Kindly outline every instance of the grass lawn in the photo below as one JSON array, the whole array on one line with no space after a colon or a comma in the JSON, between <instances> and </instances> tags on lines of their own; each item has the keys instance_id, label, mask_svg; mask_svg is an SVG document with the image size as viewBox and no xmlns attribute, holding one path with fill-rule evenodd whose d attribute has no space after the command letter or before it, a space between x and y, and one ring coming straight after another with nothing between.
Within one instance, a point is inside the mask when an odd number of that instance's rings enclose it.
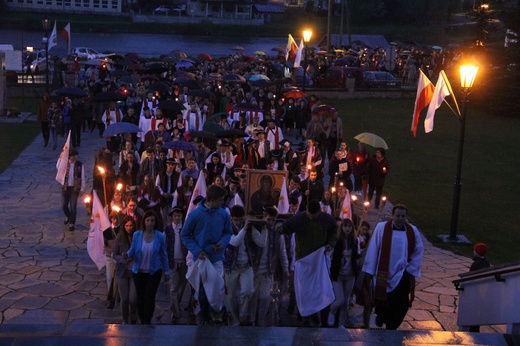
<instances>
[{"instance_id":1,"label":"grass lawn","mask_svg":"<svg viewBox=\"0 0 520 346\"><path fill-rule=\"evenodd\" d=\"M391 168L383 192L394 203L402 203L408 206L410 218L426 234L427 238L436 245L467 256L472 256L472 245L443 244L436 237L441 234L449 234L454 183L455 179L460 125L458 120L444 104L436 113L434 131L428 134L424 133L423 120L427 111L423 111L416 139L410 130L414 99L371 99L367 100L325 100L341 110L340 114L345 124L344 132L351 148L357 149L357 141L352 138L360 132L373 132L384 138L390 149L386 152ZM520 119L507 118L483 112L471 107L471 102L468 107L462 176L462 186L458 233L467 236L473 243L485 242L489 247L488 257L493 264L510 262L518 259L517 248L520 243L520 215L517 211L520 192L520 185L514 182L520 167L517 156L518 144L514 144L520 130Z\"/></svg>"}]
</instances>

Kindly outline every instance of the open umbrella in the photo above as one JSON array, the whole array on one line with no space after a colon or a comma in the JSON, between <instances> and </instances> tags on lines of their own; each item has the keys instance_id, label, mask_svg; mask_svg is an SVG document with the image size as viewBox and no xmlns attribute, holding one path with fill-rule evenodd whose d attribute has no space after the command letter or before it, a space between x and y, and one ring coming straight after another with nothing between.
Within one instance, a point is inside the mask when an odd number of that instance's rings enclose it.
<instances>
[{"instance_id":1,"label":"open umbrella","mask_svg":"<svg viewBox=\"0 0 520 346\"><path fill-rule=\"evenodd\" d=\"M233 50L238 51L242 51L245 49L241 46L235 45L237 46L234 46L230 49Z\"/></svg>"},{"instance_id":2,"label":"open umbrella","mask_svg":"<svg viewBox=\"0 0 520 346\"><path fill-rule=\"evenodd\" d=\"M64 88L57 89L55 92L56 95L64 96L72 98L75 97L85 97L88 95L82 89L74 87L62 87Z\"/></svg>"},{"instance_id":3,"label":"open umbrella","mask_svg":"<svg viewBox=\"0 0 520 346\"><path fill-rule=\"evenodd\" d=\"M241 83L246 82L245 78L237 74L227 74L222 77L222 81L231 82L237 82Z\"/></svg>"},{"instance_id":4,"label":"open umbrella","mask_svg":"<svg viewBox=\"0 0 520 346\"><path fill-rule=\"evenodd\" d=\"M175 150L198 151L196 150L198 150L196 146L192 143L181 140L177 140L173 141L165 142L163 144L163 148Z\"/></svg>"},{"instance_id":5,"label":"open umbrella","mask_svg":"<svg viewBox=\"0 0 520 346\"><path fill-rule=\"evenodd\" d=\"M140 64L135 64L127 66L127 70L136 71L145 71L146 69L146 67Z\"/></svg>"},{"instance_id":6,"label":"open umbrella","mask_svg":"<svg viewBox=\"0 0 520 346\"><path fill-rule=\"evenodd\" d=\"M184 105L174 100L163 100L165 101L161 101L157 104L157 108L159 108L166 111L172 111L176 112L177 111L181 111L185 109Z\"/></svg>"},{"instance_id":7,"label":"open umbrella","mask_svg":"<svg viewBox=\"0 0 520 346\"><path fill-rule=\"evenodd\" d=\"M215 81L220 80L222 79L222 75L218 73L211 73L206 76L206 80L213 80Z\"/></svg>"},{"instance_id":8,"label":"open umbrella","mask_svg":"<svg viewBox=\"0 0 520 346\"><path fill-rule=\"evenodd\" d=\"M188 80L181 81L180 80L179 85L183 87L185 86L188 87L189 90L198 89L202 89L202 88L199 82L193 79L186 79Z\"/></svg>"},{"instance_id":9,"label":"open umbrella","mask_svg":"<svg viewBox=\"0 0 520 346\"><path fill-rule=\"evenodd\" d=\"M249 81L265 80L270 81L269 77L263 74L254 74L256 75L252 75L249 77Z\"/></svg>"},{"instance_id":10,"label":"open umbrella","mask_svg":"<svg viewBox=\"0 0 520 346\"><path fill-rule=\"evenodd\" d=\"M269 80L259 79L261 80L255 80L251 81L250 79L249 83L253 86L258 87L265 87L273 84L273 82Z\"/></svg>"},{"instance_id":11,"label":"open umbrella","mask_svg":"<svg viewBox=\"0 0 520 346\"><path fill-rule=\"evenodd\" d=\"M118 101L122 101L126 99L126 96L124 96L119 93L111 91L105 91L107 92L102 92L94 96L93 99L94 102L107 102L114 101L114 102Z\"/></svg>"},{"instance_id":12,"label":"open umbrella","mask_svg":"<svg viewBox=\"0 0 520 346\"><path fill-rule=\"evenodd\" d=\"M119 134L128 133L132 133L143 132L139 127L134 124L126 122L119 122L111 124L103 131L103 136L107 137L111 136L115 136Z\"/></svg>"},{"instance_id":13,"label":"open umbrella","mask_svg":"<svg viewBox=\"0 0 520 346\"><path fill-rule=\"evenodd\" d=\"M303 98L307 96L308 95L304 92L298 89L293 89L284 93L284 96L287 98L295 98L293 99Z\"/></svg>"},{"instance_id":14,"label":"open umbrella","mask_svg":"<svg viewBox=\"0 0 520 346\"><path fill-rule=\"evenodd\" d=\"M263 51L258 51L260 50L254 52L255 55L265 56L267 54Z\"/></svg>"},{"instance_id":15,"label":"open umbrella","mask_svg":"<svg viewBox=\"0 0 520 346\"><path fill-rule=\"evenodd\" d=\"M138 84L140 81L137 77L129 75L125 76L123 76L118 80L122 83L134 84Z\"/></svg>"},{"instance_id":16,"label":"open umbrella","mask_svg":"<svg viewBox=\"0 0 520 346\"><path fill-rule=\"evenodd\" d=\"M193 63L186 60L179 60L175 65L176 68L187 68L192 66L193 64Z\"/></svg>"},{"instance_id":17,"label":"open umbrella","mask_svg":"<svg viewBox=\"0 0 520 346\"><path fill-rule=\"evenodd\" d=\"M173 73L173 76L176 78L181 78L194 79L194 75L191 73L184 71L177 71Z\"/></svg>"},{"instance_id":18,"label":"open umbrella","mask_svg":"<svg viewBox=\"0 0 520 346\"><path fill-rule=\"evenodd\" d=\"M258 105L250 103L239 103L235 105L234 104L233 109L236 111L243 111L243 112L259 110L259 109Z\"/></svg>"},{"instance_id":19,"label":"open umbrella","mask_svg":"<svg viewBox=\"0 0 520 346\"><path fill-rule=\"evenodd\" d=\"M117 65L124 66L130 66L136 64L138 64L138 61L130 59L125 59L118 62L117 61Z\"/></svg>"},{"instance_id":20,"label":"open umbrella","mask_svg":"<svg viewBox=\"0 0 520 346\"><path fill-rule=\"evenodd\" d=\"M170 52L169 55L174 57L178 59L184 59L188 57L188 55L184 52L181 50L174 50Z\"/></svg>"},{"instance_id":21,"label":"open umbrella","mask_svg":"<svg viewBox=\"0 0 520 346\"><path fill-rule=\"evenodd\" d=\"M209 54L205 53L202 53L198 55L198 59L202 61L209 61L213 60L211 56Z\"/></svg>"},{"instance_id":22,"label":"open umbrella","mask_svg":"<svg viewBox=\"0 0 520 346\"><path fill-rule=\"evenodd\" d=\"M365 133L367 132L359 134L353 138L356 139L362 143L369 145L375 148L379 148L388 149L388 146L384 139L372 133Z\"/></svg>"},{"instance_id":23,"label":"open umbrella","mask_svg":"<svg viewBox=\"0 0 520 346\"><path fill-rule=\"evenodd\" d=\"M440 46L432 46L431 48L435 50L442 50L442 47Z\"/></svg>"},{"instance_id":24,"label":"open umbrella","mask_svg":"<svg viewBox=\"0 0 520 346\"><path fill-rule=\"evenodd\" d=\"M148 89L149 93L151 91L153 92L158 91L161 93L169 94L170 93L170 89L168 85L164 82L158 81L160 82L155 82L150 85Z\"/></svg>"},{"instance_id":25,"label":"open umbrella","mask_svg":"<svg viewBox=\"0 0 520 346\"><path fill-rule=\"evenodd\" d=\"M322 115L331 114L337 111L337 109L333 106L325 104L321 104L313 109L312 113Z\"/></svg>"},{"instance_id":26,"label":"open umbrella","mask_svg":"<svg viewBox=\"0 0 520 346\"><path fill-rule=\"evenodd\" d=\"M195 137L209 139L215 139L217 138L214 133L213 133L206 131L189 131L185 133L188 133L190 137L195 138Z\"/></svg>"},{"instance_id":27,"label":"open umbrella","mask_svg":"<svg viewBox=\"0 0 520 346\"><path fill-rule=\"evenodd\" d=\"M166 72L168 69L169 68L165 65L161 63L157 63L157 62L146 66L146 69L147 73L154 74L158 74Z\"/></svg>"},{"instance_id":28,"label":"open umbrella","mask_svg":"<svg viewBox=\"0 0 520 346\"><path fill-rule=\"evenodd\" d=\"M131 60L142 61L143 59L139 54L135 53L128 53L124 55L125 59Z\"/></svg>"},{"instance_id":29,"label":"open umbrella","mask_svg":"<svg viewBox=\"0 0 520 346\"><path fill-rule=\"evenodd\" d=\"M211 121L206 121L203 126L203 131L209 132L215 134L224 130L223 126L215 122Z\"/></svg>"},{"instance_id":30,"label":"open umbrella","mask_svg":"<svg viewBox=\"0 0 520 346\"><path fill-rule=\"evenodd\" d=\"M149 75L145 75L140 77L141 82L143 82L143 83L148 80L151 83L160 81L160 79L158 77Z\"/></svg>"},{"instance_id":31,"label":"open umbrella","mask_svg":"<svg viewBox=\"0 0 520 346\"><path fill-rule=\"evenodd\" d=\"M191 89L193 90L189 90L187 94L190 96L192 96L204 98L210 98L212 95L212 93L206 90L200 89Z\"/></svg>"},{"instance_id":32,"label":"open umbrella","mask_svg":"<svg viewBox=\"0 0 520 346\"><path fill-rule=\"evenodd\" d=\"M235 136L236 137L247 137L248 135L244 131L232 128L233 129L224 130L216 133L216 137L219 138L230 138Z\"/></svg>"}]
</instances>

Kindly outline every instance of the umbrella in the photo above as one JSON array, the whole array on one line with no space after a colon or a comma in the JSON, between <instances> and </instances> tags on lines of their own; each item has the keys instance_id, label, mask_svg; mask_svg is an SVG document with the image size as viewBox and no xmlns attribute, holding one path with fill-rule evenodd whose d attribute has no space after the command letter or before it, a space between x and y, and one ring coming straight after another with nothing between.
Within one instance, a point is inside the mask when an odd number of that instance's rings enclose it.
<instances>
[{"instance_id":1,"label":"umbrella","mask_svg":"<svg viewBox=\"0 0 520 346\"><path fill-rule=\"evenodd\" d=\"M198 59L200 59L202 61L209 61L213 60L211 56L209 54L205 53L202 53L198 55Z\"/></svg>"},{"instance_id":2,"label":"umbrella","mask_svg":"<svg viewBox=\"0 0 520 346\"><path fill-rule=\"evenodd\" d=\"M141 82L144 82L148 80L150 82L157 82L161 80L158 77L149 75L145 75L145 76L140 77Z\"/></svg>"},{"instance_id":3,"label":"umbrella","mask_svg":"<svg viewBox=\"0 0 520 346\"><path fill-rule=\"evenodd\" d=\"M232 128L232 129L225 130L217 132L216 135L217 138L229 138L234 136L239 137L247 137L248 135L244 131Z\"/></svg>"},{"instance_id":4,"label":"umbrella","mask_svg":"<svg viewBox=\"0 0 520 346\"><path fill-rule=\"evenodd\" d=\"M287 98L295 98L293 99L303 98L307 96L308 95L304 92L300 90L296 89L292 89L284 93L284 96Z\"/></svg>"},{"instance_id":5,"label":"umbrella","mask_svg":"<svg viewBox=\"0 0 520 346\"><path fill-rule=\"evenodd\" d=\"M174 140L176 141L164 142L163 144L163 148L175 150L198 151L196 150L198 150L196 146L192 143L181 140Z\"/></svg>"},{"instance_id":6,"label":"umbrella","mask_svg":"<svg viewBox=\"0 0 520 346\"><path fill-rule=\"evenodd\" d=\"M440 46L432 46L432 49L437 50L442 50L442 47Z\"/></svg>"},{"instance_id":7,"label":"umbrella","mask_svg":"<svg viewBox=\"0 0 520 346\"><path fill-rule=\"evenodd\" d=\"M268 86L272 84L272 81L268 80L261 79L259 80L254 80L249 82L252 86L259 87L263 87Z\"/></svg>"},{"instance_id":8,"label":"umbrella","mask_svg":"<svg viewBox=\"0 0 520 346\"><path fill-rule=\"evenodd\" d=\"M143 132L139 127L132 123L124 122L119 122L111 124L104 130L103 136L107 137L110 136L115 136L119 134L126 133L132 133Z\"/></svg>"},{"instance_id":9,"label":"umbrella","mask_svg":"<svg viewBox=\"0 0 520 346\"><path fill-rule=\"evenodd\" d=\"M189 90L187 94L190 96L192 96L204 98L210 98L212 95L212 93L206 90L200 89L191 89L193 90Z\"/></svg>"},{"instance_id":10,"label":"umbrella","mask_svg":"<svg viewBox=\"0 0 520 346\"><path fill-rule=\"evenodd\" d=\"M203 131L209 132L214 134L220 132L224 130L223 126L212 121L206 121L203 126Z\"/></svg>"},{"instance_id":11,"label":"umbrella","mask_svg":"<svg viewBox=\"0 0 520 346\"><path fill-rule=\"evenodd\" d=\"M90 66L101 66L101 64L102 64L100 60L94 59L92 59L85 62L85 65Z\"/></svg>"},{"instance_id":12,"label":"umbrella","mask_svg":"<svg viewBox=\"0 0 520 346\"><path fill-rule=\"evenodd\" d=\"M120 69L110 70L110 76L113 77L121 77L130 75L130 73L124 70Z\"/></svg>"},{"instance_id":13,"label":"umbrella","mask_svg":"<svg viewBox=\"0 0 520 346\"><path fill-rule=\"evenodd\" d=\"M155 82L150 85L148 89L149 93L150 91L153 92L158 91L161 93L170 93L170 89L168 85L164 82L158 81L160 82Z\"/></svg>"},{"instance_id":14,"label":"umbrella","mask_svg":"<svg viewBox=\"0 0 520 346\"><path fill-rule=\"evenodd\" d=\"M233 106L233 109L237 111L241 111L245 112L248 111L252 111L259 110L259 109L258 105L250 103L240 103Z\"/></svg>"},{"instance_id":15,"label":"umbrella","mask_svg":"<svg viewBox=\"0 0 520 346\"><path fill-rule=\"evenodd\" d=\"M195 138L195 137L202 138L211 139L215 139L217 138L214 133L213 133L206 131L190 131L185 133L188 133L190 137Z\"/></svg>"},{"instance_id":16,"label":"umbrella","mask_svg":"<svg viewBox=\"0 0 520 346\"><path fill-rule=\"evenodd\" d=\"M174 100L163 100L165 101L161 101L157 104L157 108L159 108L166 111L172 111L176 112L177 111L181 111L185 109L184 105Z\"/></svg>"},{"instance_id":17,"label":"umbrella","mask_svg":"<svg viewBox=\"0 0 520 346\"><path fill-rule=\"evenodd\" d=\"M270 81L269 77L263 74L257 74L250 76L249 81L253 81L262 80Z\"/></svg>"},{"instance_id":18,"label":"umbrella","mask_svg":"<svg viewBox=\"0 0 520 346\"><path fill-rule=\"evenodd\" d=\"M146 67L140 64L135 64L127 66L127 70L136 71L142 71L146 70Z\"/></svg>"},{"instance_id":19,"label":"umbrella","mask_svg":"<svg viewBox=\"0 0 520 346\"><path fill-rule=\"evenodd\" d=\"M211 73L205 77L207 78L205 79L210 80L220 80L222 79L222 75L218 73Z\"/></svg>"},{"instance_id":20,"label":"umbrella","mask_svg":"<svg viewBox=\"0 0 520 346\"><path fill-rule=\"evenodd\" d=\"M158 74L166 72L168 69L168 67L161 63L152 63L146 67L147 73L154 74Z\"/></svg>"},{"instance_id":21,"label":"umbrella","mask_svg":"<svg viewBox=\"0 0 520 346\"><path fill-rule=\"evenodd\" d=\"M69 97L85 97L88 95L82 89L74 87L62 87L64 88L57 89L55 92L56 95L64 96Z\"/></svg>"},{"instance_id":22,"label":"umbrella","mask_svg":"<svg viewBox=\"0 0 520 346\"><path fill-rule=\"evenodd\" d=\"M189 90L196 89L200 89L202 88L198 81L197 81L193 79L186 79L188 80L181 81L180 80L179 85L183 87L185 86L188 87Z\"/></svg>"},{"instance_id":23,"label":"umbrella","mask_svg":"<svg viewBox=\"0 0 520 346\"><path fill-rule=\"evenodd\" d=\"M140 81L137 77L129 75L125 76L123 76L118 80L122 83L134 84L138 84Z\"/></svg>"},{"instance_id":24,"label":"umbrella","mask_svg":"<svg viewBox=\"0 0 520 346\"><path fill-rule=\"evenodd\" d=\"M169 55L174 57L178 59L184 59L188 57L188 55L184 52L181 50L174 50L170 52Z\"/></svg>"},{"instance_id":25,"label":"umbrella","mask_svg":"<svg viewBox=\"0 0 520 346\"><path fill-rule=\"evenodd\" d=\"M256 55L260 55L264 56L267 54L263 51L255 51L254 54Z\"/></svg>"},{"instance_id":26,"label":"umbrella","mask_svg":"<svg viewBox=\"0 0 520 346\"><path fill-rule=\"evenodd\" d=\"M182 61L178 61L175 65L176 68L187 68L192 66L193 64L192 62L185 60L180 60Z\"/></svg>"},{"instance_id":27,"label":"umbrella","mask_svg":"<svg viewBox=\"0 0 520 346\"><path fill-rule=\"evenodd\" d=\"M229 82L239 82L241 83L246 82L245 78L237 74L227 74L222 77L223 82L224 81Z\"/></svg>"},{"instance_id":28,"label":"umbrella","mask_svg":"<svg viewBox=\"0 0 520 346\"><path fill-rule=\"evenodd\" d=\"M375 148L379 148L388 149L388 146L384 139L372 133L365 133L367 132L359 134L353 138L356 139L362 143L367 144Z\"/></svg>"},{"instance_id":29,"label":"umbrella","mask_svg":"<svg viewBox=\"0 0 520 346\"><path fill-rule=\"evenodd\" d=\"M176 78L181 78L194 79L194 75L191 73L184 71L177 71L173 73L173 76Z\"/></svg>"},{"instance_id":30,"label":"umbrella","mask_svg":"<svg viewBox=\"0 0 520 346\"><path fill-rule=\"evenodd\" d=\"M241 46L236 45L238 46L233 46L231 49L231 50L242 51L245 49Z\"/></svg>"},{"instance_id":31,"label":"umbrella","mask_svg":"<svg viewBox=\"0 0 520 346\"><path fill-rule=\"evenodd\" d=\"M127 98L119 93L111 91L105 91L107 92L102 92L94 96L93 99L94 102L103 102L118 101L122 101L126 99Z\"/></svg>"},{"instance_id":32,"label":"umbrella","mask_svg":"<svg viewBox=\"0 0 520 346\"><path fill-rule=\"evenodd\" d=\"M323 104L314 108L312 112L314 114L324 115L327 114L331 114L337 111L337 109L333 106L325 104Z\"/></svg>"}]
</instances>

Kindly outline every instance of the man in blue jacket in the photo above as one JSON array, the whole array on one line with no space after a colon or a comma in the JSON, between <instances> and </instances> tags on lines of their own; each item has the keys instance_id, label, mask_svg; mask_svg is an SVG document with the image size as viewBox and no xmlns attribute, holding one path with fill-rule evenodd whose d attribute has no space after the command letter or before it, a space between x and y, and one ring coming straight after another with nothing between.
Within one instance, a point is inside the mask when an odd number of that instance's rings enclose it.
<instances>
[{"instance_id":1,"label":"man in blue jacket","mask_svg":"<svg viewBox=\"0 0 520 346\"><path fill-rule=\"evenodd\" d=\"M212 185L207 188L206 198L202 200L196 209L189 213L184 226L181 232L181 239L184 245L193 256L193 260L209 260L220 275L223 277L223 268L224 250L227 246L230 240L232 234L231 220L229 214L223 206L227 192L224 188L216 185ZM220 311L212 311L208 304L206 297L195 297L200 302L201 311L200 316L203 323L211 319L211 322L218 324L221 320L221 316ZM201 296L204 296L204 290L200 290Z\"/></svg>"}]
</instances>

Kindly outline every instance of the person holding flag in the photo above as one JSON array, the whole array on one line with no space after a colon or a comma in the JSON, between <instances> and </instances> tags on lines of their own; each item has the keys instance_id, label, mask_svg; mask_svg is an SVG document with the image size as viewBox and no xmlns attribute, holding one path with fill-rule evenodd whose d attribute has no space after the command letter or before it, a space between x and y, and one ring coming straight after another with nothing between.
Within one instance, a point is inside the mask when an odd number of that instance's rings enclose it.
<instances>
[{"instance_id":1,"label":"person holding flag","mask_svg":"<svg viewBox=\"0 0 520 346\"><path fill-rule=\"evenodd\" d=\"M63 181L62 194L62 209L65 215L64 224L68 224L69 228L69 231L74 231L75 227L77 210L77 201L79 197L85 190L85 176L83 163L79 161L77 159L79 152L75 149L70 149L68 152L68 158Z\"/></svg>"}]
</instances>

